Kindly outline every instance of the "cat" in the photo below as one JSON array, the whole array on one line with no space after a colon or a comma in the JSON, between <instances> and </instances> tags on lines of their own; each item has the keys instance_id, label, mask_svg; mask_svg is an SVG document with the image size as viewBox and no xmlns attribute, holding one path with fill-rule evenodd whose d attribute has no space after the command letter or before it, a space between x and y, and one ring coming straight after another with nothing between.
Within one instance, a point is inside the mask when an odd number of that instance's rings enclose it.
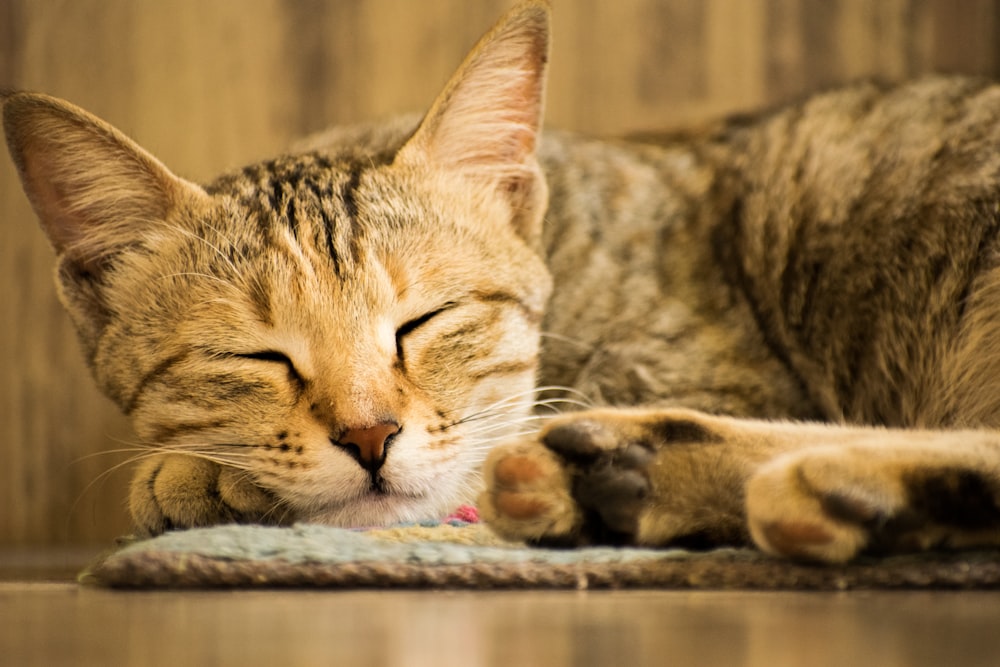
<instances>
[{"instance_id":1,"label":"cat","mask_svg":"<svg viewBox=\"0 0 1000 667\"><path fill-rule=\"evenodd\" d=\"M781 109L706 124L690 132L607 142L540 128L549 39L549 3L529 0L515 6L477 44L424 116L339 128L307 140L296 152L222 176L203 188L177 176L119 131L69 103L36 93L6 93L3 105L6 140L28 196L57 254L57 284L98 385L130 416L143 443L128 502L139 535L234 521L283 524L298 520L354 527L438 517L471 500L498 535L535 544L753 545L778 556L841 563L862 554L997 545L1000 532L1000 87L984 80L939 76L893 87L864 83L820 94Z\"/></svg>"}]
</instances>

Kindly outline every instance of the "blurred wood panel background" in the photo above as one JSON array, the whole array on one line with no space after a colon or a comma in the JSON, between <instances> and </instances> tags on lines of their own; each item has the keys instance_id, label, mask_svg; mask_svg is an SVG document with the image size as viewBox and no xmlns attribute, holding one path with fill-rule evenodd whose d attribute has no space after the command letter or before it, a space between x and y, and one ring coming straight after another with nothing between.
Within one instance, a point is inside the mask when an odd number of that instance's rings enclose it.
<instances>
[{"instance_id":1,"label":"blurred wood panel background","mask_svg":"<svg viewBox=\"0 0 1000 667\"><path fill-rule=\"evenodd\" d=\"M182 175L197 180L278 151L292 139L331 124L425 107L474 41L511 2L507 0L0 0L0 86L39 90L67 98L119 126ZM711 115L769 105L861 76L900 79L932 71L996 74L1000 66L1000 6L992 0L555 0L554 45L547 114L549 124L602 135L663 127ZM127 529L124 503L127 469L115 470L132 438L129 427L91 384L67 319L56 300L51 278L53 257L22 194L9 160L3 155L0 166L0 546L61 545L106 542Z\"/></svg>"}]
</instances>

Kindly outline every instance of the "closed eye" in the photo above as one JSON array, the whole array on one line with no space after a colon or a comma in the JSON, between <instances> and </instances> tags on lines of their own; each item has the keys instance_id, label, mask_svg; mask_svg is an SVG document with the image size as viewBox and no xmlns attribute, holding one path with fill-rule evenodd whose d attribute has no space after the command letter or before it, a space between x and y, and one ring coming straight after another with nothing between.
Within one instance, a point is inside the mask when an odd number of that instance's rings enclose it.
<instances>
[{"instance_id":1,"label":"closed eye","mask_svg":"<svg viewBox=\"0 0 1000 667\"><path fill-rule=\"evenodd\" d=\"M291 379L300 384L305 384L304 379L289 356L281 352L274 350L266 350L258 352L237 354L232 355L238 358L277 364L281 364L285 366Z\"/></svg>"},{"instance_id":2,"label":"closed eye","mask_svg":"<svg viewBox=\"0 0 1000 667\"><path fill-rule=\"evenodd\" d=\"M283 353L276 351L270 350L266 351L235 355L241 358L263 361L287 364L292 365L291 359Z\"/></svg>"},{"instance_id":3,"label":"closed eye","mask_svg":"<svg viewBox=\"0 0 1000 667\"><path fill-rule=\"evenodd\" d=\"M404 356L402 342L404 338L440 314L457 306L459 304L452 302L448 302L439 308L428 312L403 324L397 329L395 338L397 357L401 362Z\"/></svg>"}]
</instances>

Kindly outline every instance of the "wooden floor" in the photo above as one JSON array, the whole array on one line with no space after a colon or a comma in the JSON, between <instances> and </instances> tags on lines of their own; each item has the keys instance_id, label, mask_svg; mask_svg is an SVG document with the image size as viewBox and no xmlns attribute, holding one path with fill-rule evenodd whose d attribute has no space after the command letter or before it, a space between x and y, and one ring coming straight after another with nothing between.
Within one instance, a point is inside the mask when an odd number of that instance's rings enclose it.
<instances>
[{"instance_id":1,"label":"wooden floor","mask_svg":"<svg viewBox=\"0 0 1000 667\"><path fill-rule=\"evenodd\" d=\"M72 558L35 557L32 564L0 553L0 665L229 665L410 666L568 666L609 665L809 667L875 665L880 666L1000 665L1000 592L874 593L572 592L261 591L257 592L119 592L76 586L66 569Z\"/></svg>"}]
</instances>

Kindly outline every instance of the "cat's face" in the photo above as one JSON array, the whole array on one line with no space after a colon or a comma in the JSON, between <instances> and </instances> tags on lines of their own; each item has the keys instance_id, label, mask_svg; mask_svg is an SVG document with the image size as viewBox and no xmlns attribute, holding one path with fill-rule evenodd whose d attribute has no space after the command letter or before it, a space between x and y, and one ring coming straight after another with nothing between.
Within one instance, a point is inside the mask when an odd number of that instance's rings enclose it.
<instances>
[{"instance_id":1,"label":"cat's face","mask_svg":"<svg viewBox=\"0 0 1000 667\"><path fill-rule=\"evenodd\" d=\"M543 13L485 37L415 131L346 133L323 150L256 165L202 188L175 176L115 129L67 103L40 95L14 94L4 104L5 131L26 190L58 254L61 297L73 318L99 385L131 416L141 440L162 450L189 453L239 468L306 519L342 525L368 525L441 516L475 496L480 465L489 446L518 429L528 415L538 355L539 326L551 283L537 248L546 189L534 156L546 49Z\"/></svg>"},{"instance_id":2,"label":"cat's face","mask_svg":"<svg viewBox=\"0 0 1000 667\"><path fill-rule=\"evenodd\" d=\"M158 228L154 251L130 257L128 268L111 273L108 294L116 314L94 369L111 386L129 385L127 403L140 436L165 448L199 452L242 468L309 518L338 523L371 524L443 514L468 498L487 447L519 427L530 403L538 351L538 329L548 289L547 271L536 253L510 227L507 212L492 199L469 197L462 184L391 164L367 168L308 156L248 170L209 189L213 194ZM350 430L386 426L385 442L341 444Z\"/></svg>"}]
</instances>

